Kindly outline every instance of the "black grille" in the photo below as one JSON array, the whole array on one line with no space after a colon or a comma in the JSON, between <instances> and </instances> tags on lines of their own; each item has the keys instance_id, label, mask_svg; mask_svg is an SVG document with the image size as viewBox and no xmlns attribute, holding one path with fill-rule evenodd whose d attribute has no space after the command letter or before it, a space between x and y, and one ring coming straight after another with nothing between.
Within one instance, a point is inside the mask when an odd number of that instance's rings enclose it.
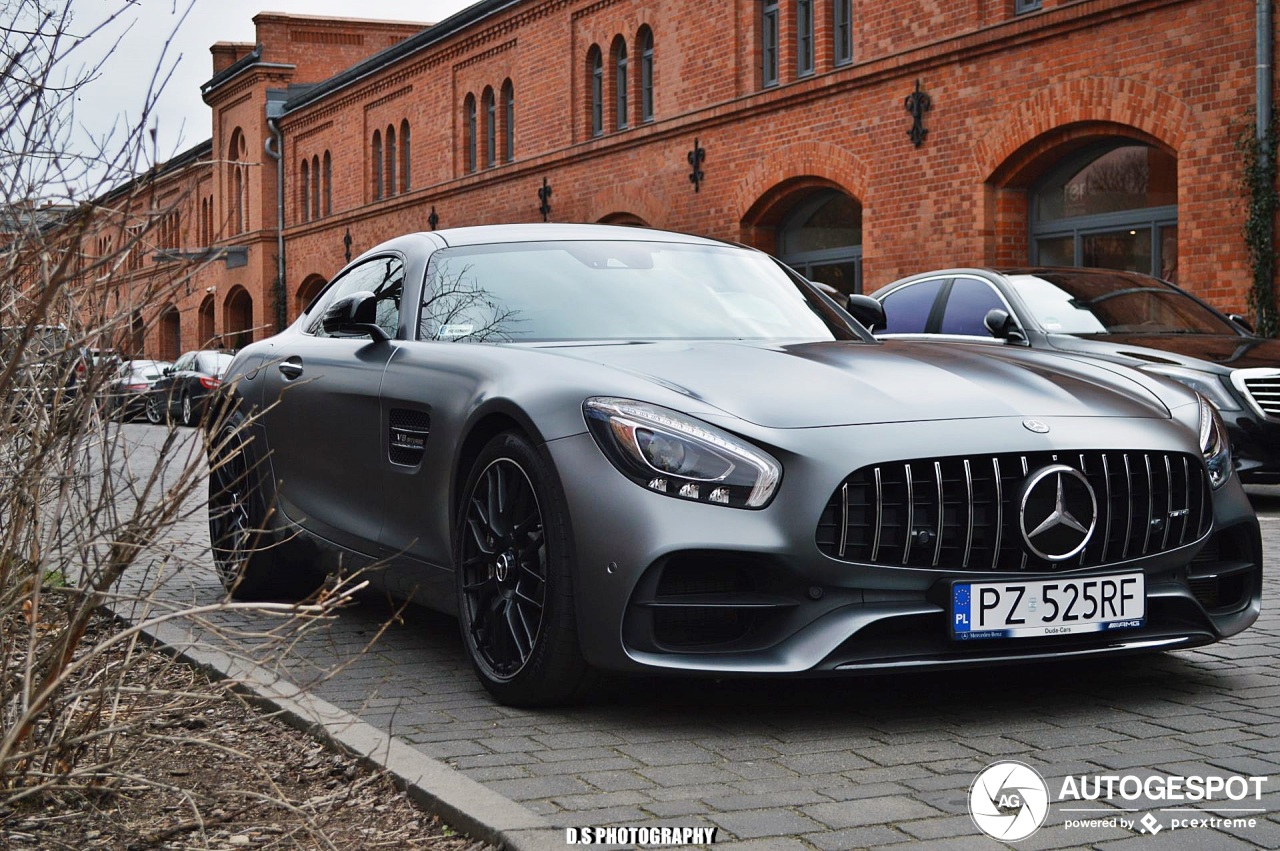
<instances>
[{"instance_id":1,"label":"black grille","mask_svg":"<svg viewBox=\"0 0 1280 851\"><path fill-rule=\"evenodd\" d=\"M1258 408L1271 417L1280 417L1280 371L1273 371L1268 375L1266 370L1248 370L1249 374L1243 378L1244 386Z\"/></svg>"},{"instance_id":2,"label":"black grille","mask_svg":"<svg viewBox=\"0 0 1280 851\"><path fill-rule=\"evenodd\" d=\"M392 409L390 413L388 455L392 463L404 466L415 466L422 461L425 451L425 443L430 433L430 415L426 412L409 409Z\"/></svg>"},{"instance_id":3,"label":"black grille","mask_svg":"<svg viewBox=\"0 0 1280 851\"><path fill-rule=\"evenodd\" d=\"M817 545L824 554L850 562L947 570L1048 571L1102 565L1166 551L1193 542L1207 533L1211 520L1211 503L1203 462L1193 455L1126 451L1092 451L1071 453L1053 452L917 459L865 467L850 475L834 492L823 513L817 532ZM1063 465L1084 473L1095 494L1098 518L1091 539L1080 554L1065 561L1047 561L1027 551L1018 517L1020 493L1028 475L1051 465Z\"/></svg>"}]
</instances>

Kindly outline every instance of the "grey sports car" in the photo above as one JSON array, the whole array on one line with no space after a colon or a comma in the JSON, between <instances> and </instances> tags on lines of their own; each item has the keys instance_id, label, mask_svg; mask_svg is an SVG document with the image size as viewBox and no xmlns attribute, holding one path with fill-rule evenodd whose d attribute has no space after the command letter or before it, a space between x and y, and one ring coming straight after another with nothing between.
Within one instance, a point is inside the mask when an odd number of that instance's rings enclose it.
<instances>
[{"instance_id":1,"label":"grey sports car","mask_svg":"<svg viewBox=\"0 0 1280 851\"><path fill-rule=\"evenodd\" d=\"M762 252L681 234L609 226L511 225L410 234L376 247L343 269L292 328L240 351L226 377L223 413L211 426L210 527L218 573L235 596L258 597L306 593L322 572L381 562L373 577L392 592L456 614L479 680L501 702L532 705L573 700L604 670L731 675L828 675L1190 648L1248 628L1259 613L1262 559L1258 523L1233 471L1223 425L1213 406L1191 389L1161 377L1092 359L988 346L877 341L835 302Z\"/></svg>"}]
</instances>

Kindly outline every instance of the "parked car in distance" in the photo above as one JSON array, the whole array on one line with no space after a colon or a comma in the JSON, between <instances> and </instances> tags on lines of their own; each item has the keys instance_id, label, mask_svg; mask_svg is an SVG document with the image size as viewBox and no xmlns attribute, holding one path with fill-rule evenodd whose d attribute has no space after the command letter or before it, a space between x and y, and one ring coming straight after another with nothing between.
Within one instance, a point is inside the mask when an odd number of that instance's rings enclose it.
<instances>
[{"instance_id":1,"label":"parked car in distance","mask_svg":"<svg viewBox=\"0 0 1280 851\"><path fill-rule=\"evenodd\" d=\"M232 353L220 350L201 350L186 352L171 366L164 369L161 378L156 381L146 396L145 411L148 421L157 424L175 419L183 425L191 426L197 424L205 412L210 395L219 387L226 372L234 357Z\"/></svg>"},{"instance_id":2,"label":"parked car in distance","mask_svg":"<svg viewBox=\"0 0 1280 851\"><path fill-rule=\"evenodd\" d=\"M1260 611L1262 557L1258 522L1232 468L1220 416L1209 402L1185 386L1100 361L1009 347L877 341L824 294L761 251L682 234L614 226L541 224L462 228L406 235L373 248L341 270L291 327L241 350L225 377L221 419L211 423L209 524L215 568L235 597L293 596L315 589L319 571L379 566L366 577L389 592L458 615L463 643L479 680L499 701L527 706L572 700L588 689L597 670L724 676L826 676L1074 658L1099 660L1108 655L1196 647L1248 628Z\"/></svg>"},{"instance_id":3,"label":"parked car in distance","mask_svg":"<svg viewBox=\"0 0 1280 851\"><path fill-rule=\"evenodd\" d=\"M1134 272L1063 267L1001 269L973 268L940 270L913 275L883 287L872 294L885 307L886 325L875 329L877 337L952 337L990 341L1103 359L1174 379L1206 396L1223 415L1233 446L1233 459L1244 482L1280 483L1280 341L1255 336L1241 317L1225 315L1171 283Z\"/></svg>"},{"instance_id":4,"label":"parked car in distance","mask_svg":"<svg viewBox=\"0 0 1280 851\"><path fill-rule=\"evenodd\" d=\"M32 406L65 412L87 376L90 363L87 350L77 344L72 332L63 325L49 325L27 326L0 326L0 373L16 358L19 362L8 382L11 412L16 415Z\"/></svg>"},{"instance_id":5,"label":"parked car in distance","mask_svg":"<svg viewBox=\"0 0 1280 851\"><path fill-rule=\"evenodd\" d=\"M105 416L126 420L145 414L148 394L158 380L163 378L165 369L174 365L167 361L138 359L121 362L104 390L103 412Z\"/></svg>"}]
</instances>

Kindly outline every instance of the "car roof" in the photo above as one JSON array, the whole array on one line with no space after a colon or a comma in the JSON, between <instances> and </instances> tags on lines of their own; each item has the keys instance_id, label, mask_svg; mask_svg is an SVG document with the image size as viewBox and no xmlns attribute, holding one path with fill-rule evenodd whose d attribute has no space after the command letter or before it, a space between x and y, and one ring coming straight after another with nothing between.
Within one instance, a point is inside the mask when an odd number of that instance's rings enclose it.
<instances>
[{"instance_id":1,"label":"car roof","mask_svg":"<svg viewBox=\"0 0 1280 851\"><path fill-rule=\"evenodd\" d=\"M548 223L521 223L451 228L430 232L449 246L474 245L496 243L572 240L612 240L646 242L671 242L693 244L726 245L721 241L689 234L638 227L619 225Z\"/></svg>"}]
</instances>

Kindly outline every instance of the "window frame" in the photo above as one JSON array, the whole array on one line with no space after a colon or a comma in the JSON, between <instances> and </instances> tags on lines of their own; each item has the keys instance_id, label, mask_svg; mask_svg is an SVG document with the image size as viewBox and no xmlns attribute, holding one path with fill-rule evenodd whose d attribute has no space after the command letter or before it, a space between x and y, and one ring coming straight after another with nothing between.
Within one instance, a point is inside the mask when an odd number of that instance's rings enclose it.
<instances>
[{"instance_id":1,"label":"window frame","mask_svg":"<svg viewBox=\"0 0 1280 851\"><path fill-rule=\"evenodd\" d=\"M615 130L624 130L629 128L628 103L629 98L628 79L628 54L625 42L620 35L615 41L613 53L614 78L615 122Z\"/></svg>"},{"instance_id":2,"label":"window frame","mask_svg":"<svg viewBox=\"0 0 1280 851\"><path fill-rule=\"evenodd\" d=\"M589 123L590 137L595 138L604 134L603 108L604 89L603 70L603 55L598 45L592 45L588 53Z\"/></svg>"},{"instance_id":3,"label":"window frame","mask_svg":"<svg viewBox=\"0 0 1280 851\"><path fill-rule=\"evenodd\" d=\"M780 84L780 12L778 0L764 0L762 7L760 40L761 58L761 87L771 87Z\"/></svg>"},{"instance_id":4,"label":"window frame","mask_svg":"<svg viewBox=\"0 0 1280 851\"><path fill-rule=\"evenodd\" d=\"M837 67L853 64L853 45L852 0L833 0L833 64Z\"/></svg>"},{"instance_id":5,"label":"window frame","mask_svg":"<svg viewBox=\"0 0 1280 851\"><path fill-rule=\"evenodd\" d=\"M641 123L648 123L654 121L654 35L651 28L645 26L640 33L639 42L640 65L639 74L640 101L639 106Z\"/></svg>"},{"instance_id":6,"label":"window frame","mask_svg":"<svg viewBox=\"0 0 1280 851\"><path fill-rule=\"evenodd\" d=\"M798 77L806 77L815 74L814 23L814 0L796 0L795 7L796 39L796 72Z\"/></svg>"}]
</instances>

